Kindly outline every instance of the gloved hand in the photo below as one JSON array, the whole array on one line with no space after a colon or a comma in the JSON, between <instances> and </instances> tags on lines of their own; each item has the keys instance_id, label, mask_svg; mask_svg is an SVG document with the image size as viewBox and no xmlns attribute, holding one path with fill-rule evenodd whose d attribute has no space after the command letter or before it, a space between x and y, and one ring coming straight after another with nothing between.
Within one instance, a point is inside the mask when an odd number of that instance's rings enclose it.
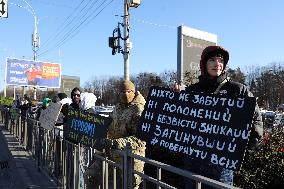
<instances>
[{"instance_id":1,"label":"gloved hand","mask_svg":"<svg viewBox=\"0 0 284 189\"><path fill-rule=\"evenodd\" d=\"M102 143L103 147L107 149L111 149L114 145L114 144L113 140L108 138L104 138L103 140L102 138Z\"/></svg>"},{"instance_id":2,"label":"gloved hand","mask_svg":"<svg viewBox=\"0 0 284 189\"><path fill-rule=\"evenodd\" d=\"M251 155L255 153L255 150L256 152L259 148L261 143L257 138L251 138L248 143L247 152Z\"/></svg>"}]
</instances>

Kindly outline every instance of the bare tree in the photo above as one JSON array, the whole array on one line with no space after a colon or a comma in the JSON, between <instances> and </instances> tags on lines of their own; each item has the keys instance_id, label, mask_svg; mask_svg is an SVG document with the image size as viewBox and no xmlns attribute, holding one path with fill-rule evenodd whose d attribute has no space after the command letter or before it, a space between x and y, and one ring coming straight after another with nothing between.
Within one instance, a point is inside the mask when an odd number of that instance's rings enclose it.
<instances>
[{"instance_id":1,"label":"bare tree","mask_svg":"<svg viewBox=\"0 0 284 189\"><path fill-rule=\"evenodd\" d=\"M164 86L164 84L160 77L155 73L149 73L146 72L138 74L136 78L132 77L134 82L135 82L137 90L139 90L144 97L147 97L149 90L151 86Z\"/></svg>"},{"instance_id":2,"label":"bare tree","mask_svg":"<svg viewBox=\"0 0 284 189\"><path fill-rule=\"evenodd\" d=\"M177 75L176 71L172 70L166 70L159 75L163 83L163 86L166 87L172 87L172 86L177 80Z\"/></svg>"},{"instance_id":3,"label":"bare tree","mask_svg":"<svg viewBox=\"0 0 284 189\"><path fill-rule=\"evenodd\" d=\"M246 80L245 74L241 71L239 67L235 69L234 70L229 68L227 72L229 76L232 80L240 83L245 84L245 78Z\"/></svg>"}]
</instances>

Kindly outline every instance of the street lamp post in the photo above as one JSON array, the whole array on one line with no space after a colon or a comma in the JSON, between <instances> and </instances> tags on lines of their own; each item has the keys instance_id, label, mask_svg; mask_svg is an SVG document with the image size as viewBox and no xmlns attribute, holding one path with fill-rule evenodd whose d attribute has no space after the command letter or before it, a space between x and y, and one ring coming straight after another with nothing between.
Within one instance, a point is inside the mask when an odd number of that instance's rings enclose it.
<instances>
[{"instance_id":1,"label":"street lamp post","mask_svg":"<svg viewBox=\"0 0 284 189\"><path fill-rule=\"evenodd\" d=\"M37 24L38 26L38 20L35 11L31 5L25 0L21 0L28 6L24 7L16 4L13 5L15 5L22 8L26 9L27 11L31 13L34 18L34 27L32 37L32 44L33 56L33 60L36 60L37 52L39 48L40 44L40 37L39 39ZM34 87L34 98L36 101L36 87ZM25 87L23 87L23 94L25 94Z\"/></svg>"},{"instance_id":2,"label":"street lamp post","mask_svg":"<svg viewBox=\"0 0 284 189\"><path fill-rule=\"evenodd\" d=\"M123 25L122 23L118 23L118 27L113 31L113 36L111 37L109 37L109 47L113 48L112 49L112 55L114 55L118 52L123 54L124 64L124 78L125 80L129 80L129 62L130 50L132 47L132 43L130 42L129 35L130 23L130 19L129 8L132 7L136 8L140 5L140 1L142 0L124 0L124 8ZM123 38L120 34L120 26L123 26L124 28L124 36ZM121 38L124 42L123 51L122 48L120 45L120 42ZM117 31L117 36L115 36L115 34Z\"/></svg>"},{"instance_id":3,"label":"street lamp post","mask_svg":"<svg viewBox=\"0 0 284 189\"><path fill-rule=\"evenodd\" d=\"M33 56L33 60L36 60L37 52L37 51L39 48L40 43L39 38L38 31L37 27L38 21L36 16L34 16L34 30L32 36L32 42Z\"/></svg>"},{"instance_id":4,"label":"street lamp post","mask_svg":"<svg viewBox=\"0 0 284 189\"><path fill-rule=\"evenodd\" d=\"M123 56L124 60L124 78L125 80L129 80L129 55L130 51L129 30L130 26L129 25L129 7L128 0L125 0L124 3L124 40L125 38L124 47L124 52Z\"/></svg>"},{"instance_id":5,"label":"street lamp post","mask_svg":"<svg viewBox=\"0 0 284 189\"><path fill-rule=\"evenodd\" d=\"M40 43L39 38L38 31L37 27L38 23L37 17L33 8L26 0L22 0L31 8L27 10L31 10L28 12L31 12L34 18L34 28L32 36L32 46L33 54L33 58L34 62L36 60L37 52L39 48ZM34 95L34 100L38 99L36 97L37 90L36 86L32 88L34 89L34 90L33 97Z\"/></svg>"},{"instance_id":6,"label":"street lamp post","mask_svg":"<svg viewBox=\"0 0 284 189\"><path fill-rule=\"evenodd\" d=\"M30 8L24 7L24 8L30 12L32 14L34 18L34 28L32 36L32 45L33 55L33 59L36 60L36 55L37 51L39 48L40 43L37 26L38 25L38 21L35 11L31 5L25 0L21 0L26 3L26 5Z\"/></svg>"},{"instance_id":7,"label":"street lamp post","mask_svg":"<svg viewBox=\"0 0 284 189\"><path fill-rule=\"evenodd\" d=\"M136 8L141 4L141 0L124 0L124 40L125 38L124 45L124 55L123 53L124 61L124 78L125 80L129 80L129 59L130 49L132 48L132 44L129 39L129 35L130 21L129 7L132 7Z\"/></svg>"}]
</instances>

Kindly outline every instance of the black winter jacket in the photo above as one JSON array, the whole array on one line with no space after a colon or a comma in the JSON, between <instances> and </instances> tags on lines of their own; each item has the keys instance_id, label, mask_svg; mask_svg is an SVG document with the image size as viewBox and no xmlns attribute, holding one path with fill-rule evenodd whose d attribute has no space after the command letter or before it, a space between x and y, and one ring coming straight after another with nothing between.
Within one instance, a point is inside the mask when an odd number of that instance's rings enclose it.
<instances>
[{"instance_id":1,"label":"black winter jacket","mask_svg":"<svg viewBox=\"0 0 284 189\"><path fill-rule=\"evenodd\" d=\"M188 91L192 91L208 93L214 93L218 88L221 84L221 86L218 91L217 94L222 95L227 95L233 97L253 97L253 94L249 91L248 87L240 83L232 81L225 75L224 75L214 80L207 79L201 76L199 78L199 82L190 86L189 86L185 89ZM249 151L254 150L256 149L259 143L263 136L263 125L262 118L258 105L256 105L254 114L253 119L253 125L248 145L248 149Z\"/></svg>"}]
</instances>

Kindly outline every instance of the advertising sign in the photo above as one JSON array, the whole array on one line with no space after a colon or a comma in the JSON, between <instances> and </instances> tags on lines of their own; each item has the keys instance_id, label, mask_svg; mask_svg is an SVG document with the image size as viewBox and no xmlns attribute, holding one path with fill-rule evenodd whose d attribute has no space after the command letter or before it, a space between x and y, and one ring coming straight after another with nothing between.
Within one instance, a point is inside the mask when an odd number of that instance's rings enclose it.
<instances>
[{"instance_id":1,"label":"advertising sign","mask_svg":"<svg viewBox=\"0 0 284 189\"><path fill-rule=\"evenodd\" d=\"M27 86L34 86L52 88L60 88L61 76L61 65L57 63L52 63L36 61L28 60L13 59L7 58L6 65L6 84L8 85Z\"/></svg>"},{"instance_id":2,"label":"advertising sign","mask_svg":"<svg viewBox=\"0 0 284 189\"><path fill-rule=\"evenodd\" d=\"M248 141L252 124L253 113L255 109L256 99L252 97L240 98L232 98L227 96L215 95L185 91L178 93L166 88L156 87L151 87L148 96L145 108L142 114L140 123L137 132L137 137L147 142L147 148L165 149L170 153L176 153L191 161L200 162L204 165L219 166L227 169L231 169L235 171L240 169L244 154Z\"/></svg>"},{"instance_id":3,"label":"advertising sign","mask_svg":"<svg viewBox=\"0 0 284 189\"><path fill-rule=\"evenodd\" d=\"M203 49L208 46L217 44L217 35L209 33L191 28L184 26L178 26L178 34L177 61L177 69L178 81L186 85L196 83L197 79L200 74L199 65L200 60Z\"/></svg>"}]
</instances>

